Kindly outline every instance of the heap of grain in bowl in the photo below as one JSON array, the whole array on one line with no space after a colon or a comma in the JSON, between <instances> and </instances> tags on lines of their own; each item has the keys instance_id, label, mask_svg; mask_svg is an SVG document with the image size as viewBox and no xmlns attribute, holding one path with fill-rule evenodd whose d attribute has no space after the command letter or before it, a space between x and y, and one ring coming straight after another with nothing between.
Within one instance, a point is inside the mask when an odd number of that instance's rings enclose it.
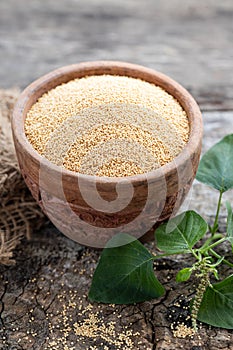
<instances>
[{"instance_id":1,"label":"heap of grain in bowl","mask_svg":"<svg viewBox=\"0 0 233 350\"><path fill-rule=\"evenodd\" d=\"M187 114L176 99L160 87L142 80L125 76L103 75L94 75L73 80L58 86L41 96L28 112L25 121L25 134L35 150L52 162L69 170L90 175L113 177L124 177L149 172L173 160L182 150L189 138L189 124Z\"/></svg>"}]
</instances>

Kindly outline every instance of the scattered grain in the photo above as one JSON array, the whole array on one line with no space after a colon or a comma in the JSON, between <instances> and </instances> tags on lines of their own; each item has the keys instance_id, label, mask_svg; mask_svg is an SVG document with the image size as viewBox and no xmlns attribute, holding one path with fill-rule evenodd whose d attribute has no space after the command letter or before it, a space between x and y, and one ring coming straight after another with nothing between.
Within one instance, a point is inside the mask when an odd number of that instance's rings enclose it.
<instances>
[{"instance_id":1,"label":"scattered grain","mask_svg":"<svg viewBox=\"0 0 233 350\"><path fill-rule=\"evenodd\" d=\"M195 335L195 330L193 328L186 326L188 325L183 324L179 324L173 331L172 329L173 333L173 336L177 338L181 338L192 337Z\"/></svg>"}]
</instances>

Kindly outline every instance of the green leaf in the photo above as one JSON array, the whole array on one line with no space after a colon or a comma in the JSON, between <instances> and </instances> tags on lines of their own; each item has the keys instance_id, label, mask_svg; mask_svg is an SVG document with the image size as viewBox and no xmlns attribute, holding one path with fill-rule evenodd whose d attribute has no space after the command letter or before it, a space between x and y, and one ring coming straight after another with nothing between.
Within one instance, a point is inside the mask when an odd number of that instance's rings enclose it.
<instances>
[{"instance_id":1,"label":"green leaf","mask_svg":"<svg viewBox=\"0 0 233 350\"><path fill-rule=\"evenodd\" d=\"M175 254L187 252L190 252L193 247L204 235L207 231L208 225L205 221L200 215L193 211L188 211L181 214L170 220L166 223L161 225L155 232L155 236L157 243L158 248L166 253L171 254Z\"/></svg>"},{"instance_id":2,"label":"green leaf","mask_svg":"<svg viewBox=\"0 0 233 350\"><path fill-rule=\"evenodd\" d=\"M233 133L225 137L219 142L207 151L202 158L200 162L196 177L198 181L206 184L222 192L224 192L232 188L233 188Z\"/></svg>"},{"instance_id":3,"label":"green leaf","mask_svg":"<svg viewBox=\"0 0 233 350\"><path fill-rule=\"evenodd\" d=\"M131 236L124 234L118 234L109 241L102 253L97 267L94 274L91 287L89 293L90 300L104 303L125 304L140 302L160 297L164 294L164 289L155 276L153 268L153 257L145 247L141 243Z\"/></svg>"},{"instance_id":4,"label":"green leaf","mask_svg":"<svg viewBox=\"0 0 233 350\"><path fill-rule=\"evenodd\" d=\"M228 210L227 225L227 236L226 234L227 239L231 244L233 250L233 215L232 208L229 202L226 202L227 212Z\"/></svg>"},{"instance_id":5,"label":"green leaf","mask_svg":"<svg viewBox=\"0 0 233 350\"><path fill-rule=\"evenodd\" d=\"M232 275L222 281L211 286L207 287L206 291L204 295L198 315L198 320L213 326L218 327L229 329L233 329L233 275Z\"/></svg>"},{"instance_id":6,"label":"green leaf","mask_svg":"<svg viewBox=\"0 0 233 350\"><path fill-rule=\"evenodd\" d=\"M190 277L192 273L192 269L190 268L185 268L181 270L177 273L176 278L176 282L183 282L187 281Z\"/></svg>"}]
</instances>

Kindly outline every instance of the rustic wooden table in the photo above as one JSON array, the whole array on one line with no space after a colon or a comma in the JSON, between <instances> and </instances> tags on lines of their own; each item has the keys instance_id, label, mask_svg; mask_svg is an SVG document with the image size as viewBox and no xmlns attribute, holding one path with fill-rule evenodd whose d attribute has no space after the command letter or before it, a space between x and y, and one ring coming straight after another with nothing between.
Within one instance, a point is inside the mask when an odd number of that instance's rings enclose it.
<instances>
[{"instance_id":1,"label":"rustic wooden table","mask_svg":"<svg viewBox=\"0 0 233 350\"><path fill-rule=\"evenodd\" d=\"M84 1L72 0L63 1L49 0L45 2L38 0L0 0L0 88L8 88L14 86L24 87L37 77L59 66L82 61L101 59L109 59L129 61L145 65L166 73L184 85L196 98L203 112L205 131L203 146L204 151L226 134L233 131L233 0L217 2L210 0L173 0L168 2L161 0L117 0L88 0ZM183 286L178 286L172 281L178 269L188 263L184 260L166 259L157 266L157 274L161 280L166 278L166 298L133 306L94 306L89 309L86 297L94 267L99 256L98 252L90 251L64 237L50 224L37 233L33 233L30 241L23 241L16 251L16 265L12 267L0 267L1 278L0 293L1 310L0 349L5 350L28 349L130 349L129 345L116 345L116 341L127 328L140 335L128 335L134 344L132 348L153 350L174 349L201 350L233 349L233 332L203 326L199 334L192 339L174 338L170 329L171 319L175 321L179 314L184 315L184 310L173 305L181 298L184 304L185 295L192 295L191 284L187 283ZM195 182L189 197L183 207L197 210L208 219L212 218L217 198L215 192ZM99 310L98 337L93 330L89 336L81 336L85 317L89 319ZM110 327L110 322L115 322L115 337L102 330ZM232 200L232 191L225 198ZM222 216L222 225L224 230L224 210Z\"/></svg>"}]
</instances>

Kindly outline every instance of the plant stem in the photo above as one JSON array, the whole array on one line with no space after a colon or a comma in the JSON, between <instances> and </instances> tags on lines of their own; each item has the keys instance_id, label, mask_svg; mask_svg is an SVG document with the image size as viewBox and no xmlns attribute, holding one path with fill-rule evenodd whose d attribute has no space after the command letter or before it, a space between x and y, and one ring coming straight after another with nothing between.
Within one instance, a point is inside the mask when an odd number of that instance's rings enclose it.
<instances>
[{"instance_id":1,"label":"plant stem","mask_svg":"<svg viewBox=\"0 0 233 350\"><path fill-rule=\"evenodd\" d=\"M214 224L211 230L212 235L214 235L216 232L218 228L218 223L220 208L222 199L223 191L222 189L219 194L218 204L217 206L217 210L216 212Z\"/></svg>"},{"instance_id":2,"label":"plant stem","mask_svg":"<svg viewBox=\"0 0 233 350\"><path fill-rule=\"evenodd\" d=\"M194 257L199 261L201 259L199 257L193 249L191 249L191 252Z\"/></svg>"},{"instance_id":3,"label":"plant stem","mask_svg":"<svg viewBox=\"0 0 233 350\"><path fill-rule=\"evenodd\" d=\"M153 254L152 259L155 260L166 257L171 256L182 254L189 254L192 252L184 252L186 253L182 252L177 252L175 253L168 253L170 254L166 253L164 254L154 255Z\"/></svg>"},{"instance_id":4,"label":"plant stem","mask_svg":"<svg viewBox=\"0 0 233 350\"><path fill-rule=\"evenodd\" d=\"M168 253L156 255L153 255L151 259L154 260L155 260L166 257L182 254L192 254L199 262L200 258L199 257L193 249L189 250L191 251L183 252L184 251L173 253Z\"/></svg>"},{"instance_id":5,"label":"plant stem","mask_svg":"<svg viewBox=\"0 0 233 350\"><path fill-rule=\"evenodd\" d=\"M210 249L210 253L214 256L219 259L222 257L212 249ZM227 265L233 268L233 264L227 260L225 259L223 259L223 262Z\"/></svg>"},{"instance_id":6,"label":"plant stem","mask_svg":"<svg viewBox=\"0 0 233 350\"><path fill-rule=\"evenodd\" d=\"M201 250L204 249L209 246L212 241L219 239L223 237L224 237L224 235L219 233L215 233L215 234L208 238L203 245L201 249Z\"/></svg>"},{"instance_id":7,"label":"plant stem","mask_svg":"<svg viewBox=\"0 0 233 350\"><path fill-rule=\"evenodd\" d=\"M226 237L224 237L220 239L207 247L203 250L203 252L207 251L222 243L226 240Z\"/></svg>"}]
</instances>

